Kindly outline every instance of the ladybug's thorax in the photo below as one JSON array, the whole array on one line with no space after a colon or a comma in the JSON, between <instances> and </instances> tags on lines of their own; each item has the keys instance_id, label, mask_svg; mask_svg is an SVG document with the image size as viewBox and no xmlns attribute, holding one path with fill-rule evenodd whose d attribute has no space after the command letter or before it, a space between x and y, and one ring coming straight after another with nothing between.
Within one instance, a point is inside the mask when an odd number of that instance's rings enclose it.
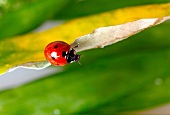
<instances>
[{"instance_id":1,"label":"ladybug's thorax","mask_svg":"<svg viewBox=\"0 0 170 115\"><path fill-rule=\"evenodd\" d=\"M80 55L76 54L76 52L73 48L71 49L70 49L68 53L67 52L66 57L67 63L70 63L75 62L80 60Z\"/></svg>"}]
</instances>

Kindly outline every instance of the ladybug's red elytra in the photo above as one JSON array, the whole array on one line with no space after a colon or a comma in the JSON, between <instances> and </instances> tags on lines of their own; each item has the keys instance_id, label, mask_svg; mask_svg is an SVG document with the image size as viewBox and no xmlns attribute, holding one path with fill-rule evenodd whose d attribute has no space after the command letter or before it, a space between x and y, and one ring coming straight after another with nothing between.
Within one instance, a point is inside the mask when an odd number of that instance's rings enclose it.
<instances>
[{"instance_id":1,"label":"ladybug's red elytra","mask_svg":"<svg viewBox=\"0 0 170 115\"><path fill-rule=\"evenodd\" d=\"M70 45L62 41L57 41L53 42L49 44L45 47L44 54L46 58L52 65L57 66L63 66L67 64L68 63L76 62L80 60L80 55L76 54L76 52L72 47L71 49Z\"/></svg>"}]
</instances>

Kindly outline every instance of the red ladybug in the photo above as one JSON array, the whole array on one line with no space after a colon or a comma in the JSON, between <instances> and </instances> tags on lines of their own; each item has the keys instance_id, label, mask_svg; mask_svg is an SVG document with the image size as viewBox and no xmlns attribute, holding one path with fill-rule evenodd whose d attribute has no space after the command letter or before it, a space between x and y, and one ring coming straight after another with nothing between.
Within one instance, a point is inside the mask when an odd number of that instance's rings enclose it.
<instances>
[{"instance_id":1,"label":"red ladybug","mask_svg":"<svg viewBox=\"0 0 170 115\"><path fill-rule=\"evenodd\" d=\"M62 41L56 41L54 42L53 42L47 45L44 51L44 54L46 58L52 65L57 66L63 66L67 64L68 63L70 63L75 62L80 60L80 55L76 54L76 52L72 47L71 49L70 45Z\"/></svg>"}]
</instances>

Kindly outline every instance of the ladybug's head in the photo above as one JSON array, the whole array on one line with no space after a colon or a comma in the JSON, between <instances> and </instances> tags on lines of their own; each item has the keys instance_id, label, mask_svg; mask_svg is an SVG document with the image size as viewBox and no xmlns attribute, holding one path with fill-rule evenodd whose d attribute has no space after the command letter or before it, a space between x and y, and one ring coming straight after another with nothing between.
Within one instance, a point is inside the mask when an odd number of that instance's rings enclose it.
<instances>
[{"instance_id":1,"label":"ladybug's head","mask_svg":"<svg viewBox=\"0 0 170 115\"><path fill-rule=\"evenodd\" d=\"M76 62L80 60L80 55L76 54L76 51L72 48L72 49L68 51L70 52L68 52L66 57L67 63L69 63Z\"/></svg>"}]
</instances>

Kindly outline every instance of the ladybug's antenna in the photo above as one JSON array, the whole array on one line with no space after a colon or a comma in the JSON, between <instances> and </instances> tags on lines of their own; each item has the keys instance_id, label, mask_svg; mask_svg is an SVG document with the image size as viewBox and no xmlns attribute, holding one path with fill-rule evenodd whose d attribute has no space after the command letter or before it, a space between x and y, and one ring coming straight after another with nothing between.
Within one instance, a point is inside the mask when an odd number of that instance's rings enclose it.
<instances>
[{"instance_id":1,"label":"ladybug's antenna","mask_svg":"<svg viewBox=\"0 0 170 115\"><path fill-rule=\"evenodd\" d=\"M79 62L81 61L78 61L79 65L83 65Z\"/></svg>"},{"instance_id":2,"label":"ladybug's antenna","mask_svg":"<svg viewBox=\"0 0 170 115\"><path fill-rule=\"evenodd\" d=\"M77 62L81 65L82 65L80 61L80 57L82 57L81 53L79 56L78 54L79 58Z\"/></svg>"}]
</instances>

